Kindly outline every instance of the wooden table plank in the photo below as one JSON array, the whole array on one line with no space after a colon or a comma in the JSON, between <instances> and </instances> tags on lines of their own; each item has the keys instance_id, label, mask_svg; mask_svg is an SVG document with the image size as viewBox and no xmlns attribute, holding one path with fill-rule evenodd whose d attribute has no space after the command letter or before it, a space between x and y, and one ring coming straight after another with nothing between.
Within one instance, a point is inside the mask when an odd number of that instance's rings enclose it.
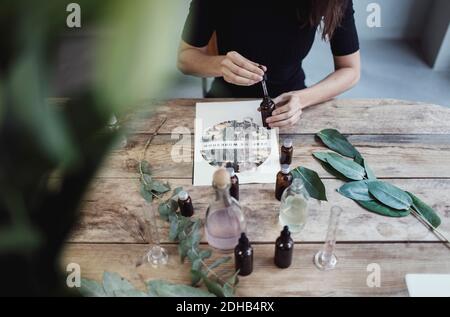
<instances>
[{"instance_id":1,"label":"wooden table plank","mask_svg":"<svg viewBox=\"0 0 450 317\"><path fill-rule=\"evenodd\" d=\"M143 243L138 227L139 222L143 220L142 211L144 202L138 191L139 180L135 179L96 179L92 185L90 192L82 209L83 215L71 241L76 242L110 242ZM338 241L437 241L437 238L412 216L394 219L381 216L366 211L350 200L342 196L334 190L344 182L329 179L324 181L330 203L321 203L311 200L311 210L307 225L298 238L302 241L322 241L325 237L331 203L338 205L344 208L338 237ZM279 233L278 219L279 203L273 196L274 186L270 184L256 184L252 185L241 185L241 203L247 213L249 237L254 241L261 242L273 241ZM441 229L450 233L450 203L447 195L442 194L450 191L450 180L423 180L393 179L392 183L404 189L415 193L434 208L442 219ZM198 216L204 217L209 200L213 197L213 190L209 187L194 187L190 184L190 180L182 179L170 179L172 187L183 186L191 195ZM167 224L160 222L164 226L161 235L164 242L168 242Z\"/></svg>"},{"instance_id":2,"label":"wooden table plank","mask_svg":"<svg viewBox=\"0 0 450 317\"><path fill-rule=\"evenodd\" d=\"M282 133L306 133L313 134L324 128L335 128L346 134L437 134L445 133L450 135L450 109L435 105L390 99L337 99L317 106L306 109L303 114L302 119L296 126L282 131ZM129 126L132 132L149 132L155 127L155 122L167 116L167 121L160 133L171 133L177 127L186 127L193 133L194 129L195 103L199 102L218 101L203 99L176 99L160 102L156 109L149 101L148 110L137 112Z\"/></svg>"},{"instance_id":3,"label":"wooden table plank","mask_svg":"<svg viewBox=\"0 0 450 317\"><path fill-rule=\"evenodd\" d=\"M450 134L444 135L349 135L349 141L355 145L368 162L379 178L450 178ZM185 134L179 138L166 135L160 135L155 137L146 154L146 159L151 163L153 171L155 177L164 178L192 178L193 158L193 139ZM142 156L143 150L150 134L129 135L127 146L113 152L99 173L98 177L136 177L138 163ZM317 160L313 159L312 153L316 151L329 151L312 135L287 135L280 138L289 137L293 139L295 148L292 166L305 166L318 172L321 177L328 178L334 178L334 176L325 171ZM183 144L183 150L173 146Z\"/></svg>"},{"instance_id":4,"label":"wooden table plank","mask_svg":"<svg viewBox=\"0 0 450 317\"><path fill-rule=\"evenodd\" d=\"M262 297L267 296L408 296L404 278L406 273L450 273L450 251L441 243L422 244L413 243L407 244L399 243L397 244L337 244L336 254L339 260L337 268L333 271L322 272L313 267L312 258L321 245L317 244L296 244L293 265L287 269L279 269L273 265L273 245L254 245L254 272L249 276L240 278L237 295ZM102 245L68 244L61 264L65 267L69 263L78 263L81 267L82 277L92 279L100 280L104 271L116 272L128 279L138 288L145 289L145 281L156 279L163 279L176 283L189 284L189 264L180 265L178 255L175 246L167 246L170 256L168 265L163 269L155 269L149 266L135 267L137 259L144 254L148 247L147 245L124 245L110 244ZM379 264L381 271L381 287L368 287L366 281L369 274L366 267L372 263ZM230 272L233 268L233 262L224 265Z\"/></svg>"}]
</instances>

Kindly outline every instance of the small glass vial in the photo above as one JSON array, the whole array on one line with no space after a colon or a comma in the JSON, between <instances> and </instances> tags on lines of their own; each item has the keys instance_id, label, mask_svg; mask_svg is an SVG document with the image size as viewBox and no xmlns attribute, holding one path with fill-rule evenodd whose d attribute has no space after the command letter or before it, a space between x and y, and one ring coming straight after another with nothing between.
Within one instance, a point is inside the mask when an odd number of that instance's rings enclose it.
<instances>
[{"instance_id":1,"label":"small glass vial","mask_svg":"<svg viewBox=\"0 0 450 317\"><path fill-rule=\"evenodd\" d=\"M239 200L239 180L237 176L233 167L229 167L231 168L227 168L227 170L231 177L230 178L230 195L237 200Z\"/></svg>"},{"instance_id":2,"label":"small glass vial","mask_svg":"<svg viewBox=\"0 0 450 317\"><path fill-rule=\"evenodd\" d=\"M235 248L234 252L235 258L235 267L236 271L239 270L239 276L246 276L251 274L253 270L253 249L250 244L249 240L244 232L242 233L238 244Z\"/></svg>"},{"instance_id":3,"label":"small glass vial","mask_svg":"<svg viewBox=\"0 0 450 317\"><path fill-rule=\"evenodd\" d=\"M289 164L289 166L292 162L293 154L293 143L292 139L285 139L281 148L280 163L281 164Z\"/></svg>"},{"instance_id":4,"label":"small glass vial","mask_svg":"<svg viewBox=\"0 0 450 317\"><path fill-rule=\"evenodd\" d=\"M181 215L185 217L189 217L193 216L194 212L193 206L191 198L187 192L185 191L181 191L178 195L178 203L180 210Z\"/></svg>"},{"instance_id":5,"label":"small glass vial","mask_svg":"<svg viewBox=\"0 0 450 317\"><path fill-rule=\"evenodd\" d=\"M224 252L232 252L238 243L241 233L246 231L246 220L238 201L230 196L229 188L230 186L230 176L226 169L222 168L216 171L213 176L213 186L216 192L215 198L210 204L206 212L205 231L206 239L210 246Z\"/></svg>"},{"instance_id":6,"label":"small glass vial","mask_svg":"<svg viewBox=\"0 0 450 317\"><path fill-rule=\"evenodd\" d=\"M286 189L282 195L281 199L281 203L279 219L281 226L289 226L291 233L298 233L302 230L306 223L308 212L308 203L309 195L304 186L303 180L299 178L295 178L290 186Z\"/></svg>"},{"instance_id":7,"label":"small glass vial","mask_svg":"<svg viewBox=\"0 0 450 317\"><path fill-rule=\"evenodd\" d=\"M292 183L293 177L290 171L290 166L286 164L282 164L284 165L281 165L281 171L277 173L276 182L275 195L276 199L280 201L283 193L285 189L289 187Z\"/></svg>"},{"instance_id":8,"label":"small glass vial","mask_svg":"<svg viewBox=\"0 0 450 317\"><path fill-rule=\"evenodd\" d=\"M285 226L281 232L281 234L276 241L275 246L275 253L274 262L277 267L282 268L288 268L292 263L294 244L294 242L291 236L288 226Z\"/></svg>"},{"instance_id":9,"label":"small glass vial","mask_svg":"<svg viewBox=\"0 0 450 317\"><path fill-rule=\"evenodd\" d=\"M327 233L326 240L323 246L322 250L318 251L315 256L313 261L318 269L323 271L330 270L334 269L337 264L337 258L334 252L335 251L337 230L338 230L339 220L343 209L338 206L333 206L331 209L328 228Z\"/></svg>"}]
</instances>

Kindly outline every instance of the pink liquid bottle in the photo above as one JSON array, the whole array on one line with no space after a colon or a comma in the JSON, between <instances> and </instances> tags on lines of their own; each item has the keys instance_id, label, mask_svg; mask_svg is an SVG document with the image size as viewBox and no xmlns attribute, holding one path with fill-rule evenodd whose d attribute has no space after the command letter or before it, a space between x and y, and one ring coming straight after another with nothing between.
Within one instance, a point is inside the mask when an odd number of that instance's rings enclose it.
<instances>
[{"instance_id":1,"label":"pink liquid bottle","mask_svg":"<svg viewBox=\"0 0 450 317\"><path fill-rule=\"evenodd\" d=\"M210 246L224 252L233 252L242 233L246 231L246 220L239 203L235 198L231 197L229 190L230 186L230 174L224 169L219 169L214 173L213 180L213 186L216 192L214 200L210 203L206 213L205 230L206 239Z\"/></svg>"}]
</instances>

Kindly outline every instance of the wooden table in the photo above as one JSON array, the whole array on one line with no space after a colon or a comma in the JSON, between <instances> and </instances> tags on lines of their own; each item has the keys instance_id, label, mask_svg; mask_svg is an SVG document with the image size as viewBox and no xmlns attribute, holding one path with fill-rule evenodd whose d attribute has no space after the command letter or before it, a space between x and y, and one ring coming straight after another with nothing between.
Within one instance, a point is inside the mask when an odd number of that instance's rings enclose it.
<instances>
[{"instance_id":1,"label":"wooden table","mask_svg":"<svg viewBox=\"0 0 450 317\"><path fill-rule=\"evenodd\" d=\"M379 216L362 209L352 201L339 195L335 190L343 183L326 172L312 157L312 152L324 148L314 139L314 134L323 128L335 128L346 134L370 164L377 176L416 194L436 209L442 220L441 230L450 234L450 109L428 104L386 99L382 100L336 100L308 109L297 126L280 131L283 136L290 135L294 140L295 152L293 166L300 165L317 170L326 186L329 203L314 204L305 229L296 242L293 266L287 270L278 269L273 264L274 240L279 235L278 214L279 202L273 199L274 185L241 185L241 203L248 213L248 233L253 243L255 255L254 273L248 277L241 278L237 294L245 296L406 296L405 273L450 273L450 250L412 216L396 219ZM148 247L143 239L138 224L141 218L144 202L139 193L139 180L136 168L146 142L152 134L157 133L147 152L146 159L151 162L156 177L170 182L173 187L184 186L191 194L198 216L204 217L207 204L213 193L210 187L192 187L192 150L184 154L185 161L176 163L171 160L170 153L173 145L182 137L189 141L193 134L195 103L202 100L183 100L164 101L154 108L149 103L134 115L130 125L131 133L126 147L113 152L94 181L83 205L82 217L65 251L63 264L73 262L80 263L83 277L100 280L104 271L117 272L139 287L144 289L144 282L153 279L164 279L178 283L189 283L189 264L180 265L176 245L168 241L167 226L160 221L162 241L170 253L170 263L166 268L156 269L147 266L135 268L137 257L142 256ZM330 207L334 203L344 208L338 233L337 255L340 261L335 271L321 272L314 267L312 259L325 237ZM368 266L373 262L381 267L381 286L367 287ZM181 129L182 136L172 136L171 131L180 126L188 129ZM168 120L155 132L164 116ZM232 262L227 267L232 270Z\"/></svg>"}]
</instances>

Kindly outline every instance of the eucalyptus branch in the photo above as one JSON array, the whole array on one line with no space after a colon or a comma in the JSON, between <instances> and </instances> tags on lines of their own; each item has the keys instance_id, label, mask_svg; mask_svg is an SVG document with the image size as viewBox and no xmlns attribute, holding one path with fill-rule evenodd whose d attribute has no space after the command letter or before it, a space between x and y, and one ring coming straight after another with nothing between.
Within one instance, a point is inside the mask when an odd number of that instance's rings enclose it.
<instances>
[{"instance_id":1,"label":"eucalyptus branch","mask_svg":"<svg viewBox=\"0 0 450 317\"><path fill-rule=\"evenodd\" d=\"M411 207L410 211L417 219L428 226L440 239L445 241L448 244L450 244L450 243L449 239L447 235L437 228L436 228L424 217L419 213L412 208Z\"/></svg>"}]
</instances>

